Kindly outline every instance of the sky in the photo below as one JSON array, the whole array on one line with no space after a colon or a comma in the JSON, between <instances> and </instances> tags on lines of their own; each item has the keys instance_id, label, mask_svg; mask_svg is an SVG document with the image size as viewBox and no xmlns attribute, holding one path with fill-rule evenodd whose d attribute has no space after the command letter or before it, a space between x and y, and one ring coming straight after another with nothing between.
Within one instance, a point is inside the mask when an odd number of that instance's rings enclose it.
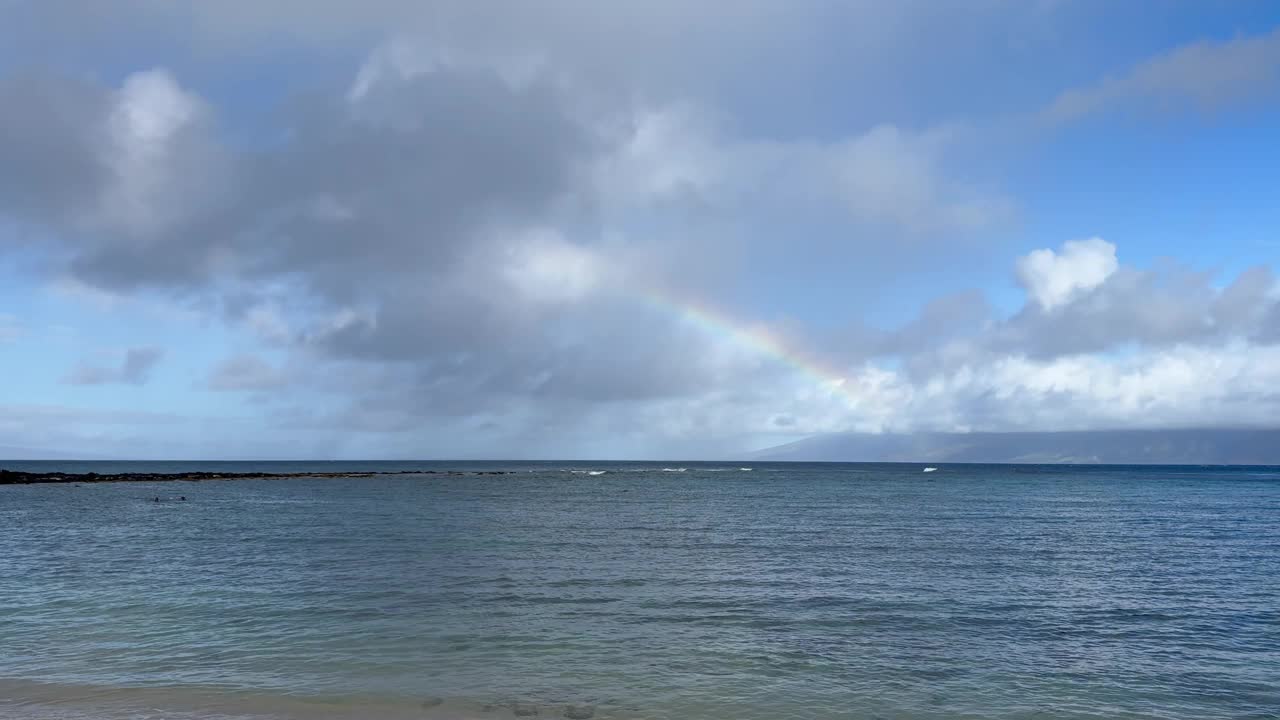
<instances>
[{"instance_id":1,"label":"sky","mask_svg":"<svg viewBox=\"0 0 1280 720\"><path fill-rule=\"evenodd\" d=\"M1280 415L1280 174L1280 6L1268 1L1122 3L1086 0L717 1L225 0L218 2L0 0L0 454L132 458L728 458L818 434L1275 426Z\"/></svg>"}]
</instances>

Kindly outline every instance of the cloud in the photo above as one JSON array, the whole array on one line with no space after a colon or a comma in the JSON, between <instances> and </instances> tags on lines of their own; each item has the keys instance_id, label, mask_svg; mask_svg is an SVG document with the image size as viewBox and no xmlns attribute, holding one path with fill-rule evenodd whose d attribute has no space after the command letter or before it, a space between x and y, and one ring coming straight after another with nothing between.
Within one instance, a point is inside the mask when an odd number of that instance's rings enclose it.
<instances>
[{"instance_id":1,"label":"cloud","mask_svg":"<svg viewBox=\"0 0 1280 720\"><path fill-rule=\"evenodd\" d=\"M1280 27L1263 34L1238 36L1226 41L1203 40L1179 47L1144 61L1119 74L1110 76L1092 86L1067 90L1060 94L1041 115L1042 121L1055 124L1074 121L1089 115L1117 108L1136 107L1155 109L1179 109L1185 106L1208 112L1274 95L1280 88Z\"/></svg>"},{"instance_id":2,"label":"cloud","mask_svg":"<svg viewBox=\"0 0 1280 720\"><path fill-rule=\"evenodd\" d=\"M955 141L945 129L912 134L892 125L878 125L860 136L845 141L831 149L835 159L835 183L855 217L918 231L969 232L989 229L1008 221L1013 213L1012 202L1001 194L960 182L949 176L944 168L948 146Z\"/></svg>"},{"instance_id":3,"label":"cloud","mask_svg":"<svg viewBox=\"0 0 1280 720\"><path fill-rule=\"evenodd\" d=\"M1026 305L1004 318L976 290L952 294L927 303L917 317L893 330L859 330L847 344L833 344L838 357L847 358L841 399L811 396L801 404L779 396L739 415L744 424L765 427L764 407L794 419L794 434L849 431L1064 430L1119 427L1264 426L1280 411L1280 394L1271 389L1280 368L1280 290L1271 267L1255 266L1219 285L1214 276L1167 261L1146 269L1120 264L1114 244L1095 238L1031 252L1015 263L1023 277Z\"/></svg>"},{"instance_id":4,"label":"cloud","mask_svg":"<svg viewBox=\"0 0 1280 720\"><path fill-rule=\"evenodd\" d=\"M705 286L735 255L743 263L776 252L768 235L724 231L763 211L780 219L796 213L836 217L856 239L823 250L852 258L871 279L877 254L897 252L879 239L909 235L922 242L900 252L926 258L937 234L952 239L999 223L1008 201L953 179L948 159L956 134L943 130L911 131L887 124L834 140L781 142L744 137L684 109L618 105L535 65L523 71L463 54L429 53L402 41L373 53L342 92L298 98L278 142L242 148L221 135L213 108L163 68L128 75L114 90L49 80L66 97L91 96L73 116L60 105L35 104L30 124L64 131L103 171L52 214L35 205L22 211L49 231L36 240L66 284L116 296L156 293L223 307L227 321L318 368L370 364L388 385L348 396L351 407L412 405L405 412L419 418L533 401L547 406L663 400L754 370L756 362L720 352L717 341L648 306L642 297L659 286ZM242 358L239 366L219 368L209 380L218 390L260 383L268 376ZM84 366L69 379L80 384L120 380L120 369Z\"/></svg>"},{"instance_id":5,"label":"cloud","mask_svg":"<svg viewBox=\"0 0 1280 720\"><path fill-rule=\"evenodd\" d=\"M978 290L956 293L928 302L916 318L893 330L859 330L834 346L853 362L893 361L911 382L926 383L965 369L984 368L1014 358L1031 363L1050 363L1065 359L1095 356L1103 363L1190 348L1226 353L1225 348L1262 348L1280 342L1276 320L1280 315L1280 286L1268 266L1252 267L1221 285L1213 273L1195 270L1166 259L1147 269L1120 264L1115 245L1096 237L1088 242L1069 241L1057 249L1039 249L1014 262L1023 278L1025 304L1003 318Z\"/></svg>"},{"instance_id":6,"label":"cloud","mask_svg":"<svg viewBox=\"0 0 1280 720\"><path fill-rule=\"evenodd\" d=\"M823 68L825 60L848 59L839 81L856 92L883 79L881 70L857 63L872 58L888 59L904 71L911 60L921 61L920 45L964 56L966 49L954 40L955 22L964 20L966 30L988 30L994 38L1017 20L1045 15L1023 3L1000 1L963 8L940 7L926 0L907 0L890 4L814 0L788 8L767 0L736 0L728 12L724 4L656 0L602 4L581 0L549 0L534 7L516 3L496 9L461 0L374 0L355 6L339 0L240 0L182 5L144 0L122 0L106 12L91 2L37 3L18 18L28 27L46 28L46 43L104 44L138 30L178 37L199 50L232 57L278 47L283 39L305 50L362 50L390 36L419 39L439 56L533 58L557 68L566 68L593 85L611 85L621 94L665 95L681 88L687 94L706 93L737 73L750 73L753 80L776 87L795 86L799 70ZM916 37L920 44L903 48L903 38Z\"/></svg>"},{"instance_id":7,"label":"cloud","mask_svg":"<svg viewBox=\"0 0 1280 720\"><path fill-rule=\"evenodd\" d=\"M886 123L826 142L760 140L738 136L691 108L670 107L637 115L615 152L604 157L597 174L611 202L661 208L682 202L696 211L725 214L759 212L762 207L774 207L792 213L841 212L843 221L895 234L936 234L963 235L1007 224L1014 214L1012 201L998 190L958 178L950 157L965 140L963 132L944 127L913 130Z\"/></svg>"},{"instance_id":8,"label":"cloud","mask_svg":"<svg viewBox=\"0 0 1280 720\"><path fill-rule=\"evenodd\" d=\"M0 207L47 230L61 245L70 272L81 281L109 289L207 286L228 278L306 273L313 290L342 295L362 274L449 263L482 228L519 224L523 216L539 213L569 189L573 165L590 144L589 130L572 117L556 89L546 84L516 89L484 67L451 67L422 72L376 72L358 103L331 98L300 109L291 117L293 142L262 152L230 147L216 134L203 102L181 88L166 70L143 71L127 77L119 90L104 90L58 77L10 77L0 89L18 131L0 138L0 160L6 160L0 191Z\"/></svg>"},{"instance_id":9,"label":"cloud","mask_svg":"<svg viewBox=\"0 0 1280 720\"><path fill-rule=\"evenodd\" d=\"M182 89L170 73L161 68L131 74L114 96L105 121L105 143L99 150L110 172L111 181L103 184L97 210L87 222L95 230L113 232L137 240L145 240L164 231L183 214L192 212L187 205L193 198L204 197L219 180L219 167L215 152L206 142L201 125L207 121L207 110L196 96Z\"/></svg>"},{"instance_id":10,"label":"cloud","mask_svg":"<svg viewBox=\"0 0 1280 720\"><path fill-rule=\"evenodd\" d=\"M43 458L72 457L95 459L197 459L256 458L295 459L300 456L329 459L344 441L341 434L322 431L283 439L277 428L264 426L260 417L223 417L139 409L93 408L46 404L0 404L0 445ZM41 447L54 452L31 451Z\"/></svg>"},{"instance_id":11,"label":"cloud","mask_svg":"<svg viewBox=\"0 0 1280 720\"><path fill-rule=\"evenodd\" d=\"M74 218L84 213L98 189L106 182L110 172L101 151L106 141L104 123L93 121L103 119L110 109L110 92L92 84L71 79L59 74L33 71L0 75L0 105L10 109L0 144L0 210L18 221L43 223L52 218Z\"/></svg>"},{"instance_id":12,"label":"cloud","mask_svg":"<svg viewBox=\"0 0 1280 720\"><path fill-rule=\"evenodd\" d=\"M1064 244L1060 254L1050 249L1037 250L1018 260L1017 275L1024 288L1043 310L1050 311L1070 301L1074 296L1097 287L1115 272L1118 266L1115 246L1099 238L1092 238L1087 240L1071 241Z\"/></svg>"},{"instance_id":13,"label":"cloud","mask_svg":"<svg viewBox=\"0 0 1280 720\"><path fill-rule=\"evenodd\" d=\"M23 428L33 423L51 423L80 424L98 426L131 425L159 425L183 422L190 419L173 413L138 410L90 409L60 405L36 404L9 404L0 406L0 430L8 432Z\"/></svg>"},{"instance_id":14,"label":"cloud","mask_svg":"<svg viewBox=\"0 0 1280 720\"><path fill-rule=\"evenodd\" d=\"M1265 363L1232 365L1222 353L1268 351L1280 336L1274 276L1258 267L1221 286L1212 274L1177 265L1126 266L1112 243L1094 237L1032 252L1013 264L1026 304L1008 313L955 277L962 265L997 257L1021 210L996 167L1006 142L986 130L993 111L955 80L981 76L967 58L1028 16L1021 3L994 3L962 12L923 2L883 4L743 2L733 7L673 2L601 5L567 0L495 10L467 2L228 2L181 6L125 1L106 14L86 4L27 10L94 48L111 40L79 33L103 24L130 41L135 22L183 47L159 66L116 75L14 69L0 77L0 102L11 111L0 144L0 215L24 231L0 236L0 252L18 251L57 286L119 314L146 303L190 314L173 324L225 323L243 351L211 366L199 387L263 400L281 434L380 437L405 449L589 447L605 433L620 451L727 447L753 434L861 429L1063 426L1141 417L1142 407L1165 408L1156 387L1213 417L1267 408ZM1270 34L1179 51L1063 96L1049 113L1056 122L1150 101L1232 102L1271 76L1251 70L1269 57ZM946 292L902 324L870 327L870 314L914 289L897 286L907 273L945 275ZM79 366L68 383L143 382L160 357L132 356L115 364ZM1209 372L1233 367L1229 394L1185 387L1184 371ZM1001 44L1001 66L983 86L1003 88L1021 51ZM306 57L305 71L255 72L274 55ZM232 77L255 76L234 92L208 73L206 52ZM1208 75L1229 75L1241 67L1237 90L1214 97ZM854 328L827 339L824 326Z\"/></svg>"},{"instance_id":15,"label":"cloud","mask_svg":"<svg viewBox=\"0 0 1280 720\"><path fill-rule=\"evenodd\" d=\"M259 391L280 389L288 385L289 379L286 374L256 355L242 354L226 358L211 371L207 383L209 389L219 391Z\"/></svg>"},{"instance_id":16,"label":"cloud","mask_svg":"<svg viewBox=\"0 0 1280 720\"><path fill-rule=\"evenodd\" d=\"M1068 430L1117 427L1215 427L1268 426L1280 408L1280 396L1271 389L1280 376L1280 347L1259 348L1237 343L1219 347L1178 346L1140 351L1118 359L1086 354L1038 360L1021 355L1007 355L964 364L916 382L902 372L876 370L883 376L866 400L896 403L876 430Z\"/></svg>"},{"instance_id":17,"label":"cloud","mask_svg":"<svg viewBox=\"0 0 1280 720\"><path fill-rule=\"evenodd\" d=\"M1097 239L1091 250L1070 250L1067 242L1057 263L1044 266L1054 268L1056 282L1034 274L1037 282L1027 285L1031 303L994 329L988 337L992 351L1022 353L1038 357L1114 351L1133 345L1156 348L1185 344L1219 346L1239 341L1262 345L1275 342L1268 334L1267 319L1277 306L1277 287L1272 270L1264 265L1248 269L1223 287L1216 287L1212 273L1198 272L1167 260L1147 270L1118 265L1113 245ZM1043 262L1050 251L1040 250L1019 261L1020 270L1033 258ZM1052 301L1045 304L1046 292ZM1075 258L1061 263L1073 253Z\"/></svg>"},{"instance_id":18,"label":"cloud","mask_svg":"<svg viewBox=\"0 0 1280 720\"><path fill-rule=\"evenodd\" d=\"M164 352L161 348L147 347L139 347L126 350L119 366L105 366L82 363L66 376L65 382L74 385L95 385L119 383L137 385L145 384L149 380L154 368L164 356Z\"/></svg>"}]
</instances>

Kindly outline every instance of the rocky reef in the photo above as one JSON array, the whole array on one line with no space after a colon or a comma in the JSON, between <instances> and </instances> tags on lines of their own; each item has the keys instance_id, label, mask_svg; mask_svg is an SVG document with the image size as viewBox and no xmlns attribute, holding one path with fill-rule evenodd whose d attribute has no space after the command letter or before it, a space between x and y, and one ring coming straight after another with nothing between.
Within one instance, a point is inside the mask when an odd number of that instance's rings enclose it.
<instances>
[{"instance_id":1,"label":"rocky reef","mask_svg":"<svg viewBox=\"0 0 1280 720\"><path fill-rule=\"evenodd\" d=\"M466 471L438 470L358 471L326 472L294 472L280 473L258 472L215 472L203 471L172 473L72 473L46 472L38 473L0 469L0 485L63 483L138 482L193 481L250 479L319 478L366 478L390 475L445 475L452 476L475 475L504 475L513 472L501 470Z\"/></svg>"}]
</instances>

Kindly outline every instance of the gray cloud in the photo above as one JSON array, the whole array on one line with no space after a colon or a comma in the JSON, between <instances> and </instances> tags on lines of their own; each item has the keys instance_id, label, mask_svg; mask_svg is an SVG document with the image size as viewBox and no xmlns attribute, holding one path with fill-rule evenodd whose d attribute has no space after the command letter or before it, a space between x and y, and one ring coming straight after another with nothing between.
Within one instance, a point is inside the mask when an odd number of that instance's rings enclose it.
<instances>
[{"instance_id":1,"label":"gray cloud","mask_svg":"<svg viewBox=\"0 0 1280 720\"><path fill-rule=\"evenodd\" d=\"M0 26L0 40L30 56L91 62L96 57L137 47L139 38L160 37L176 61L204 62L215 56L223 66L242 70L276 53L302 51L323 61L299 70L309 81L328 82L318 71L393 38L419 41L436 56L457 60L497 61L515 76L541 67L568 76L613 104L663 104L698 97L773 132L799 129L802 135L824 135L836 130L819 109L833 94L858 101L841 104L839 126L868 128L886 122L915 126L939 117L962 117L987 110L992 94L971 92L977 86L1019 89L1030 99L1024 64L1010 58L1046 63L1042 41L1062 42L1067 29L1053 4L997 0L959 4L912 0L889 3L814 0L786 5L768 0L691 3L674 0L625 0L605 4L583 0L493 4L451 0L376 0L354 4L340 0L230 0L214 3L161 3L150 0L119 0L107 10L91 0L51 0L17 5L10 22ZM1067 41L1087 42L1077 26Z\"/></svg>"},{"instance_id":2,"label":"gray cloud","mask_svg":"<svg viewBox=\"0 0 1280 720\"><path fill-rule=\"evenodd\" d=\"M337 2L119 3L111 13L71 0L31 8L68 37L98 44L88 28L163 27L235 66L289 29L321 68L345 68L305 93L285 97L269 78L254 88L272 96L241 118L180 83L195 55L105 84L66 74L13 70L0 78L0 100L11 115L0 138L0 214L37 231L20 235L51 277L110 293L185 303L270 347L272 361L248 352L210 367L202 388L245 392L283 426L308 434L396 434L408 449L428 434L445 448L469 433L519 449L607 433L632 447L727 442L765 429L799 433L849 428L1066 425L1100 415L1087 404L1104 400L1133 415L1159 393L1141 382L1164 372L1190 408L1227 402L1184 385L1174 366L1215 367L1203 350L1272 344L1280 334L1271 272L1259 267L1219 290L1210 276L1174 267L1116 267L1098 247L1040 255L1017 268L1029 302L1006 318L978 290L946 294L899 328L855 330L820 352L802 322L767 322L787 352L819 356L827 375L848 375L837 389L759 351L752 329L733 337L734 303L705 319L700 306L738 297L745 326L785 288L785 302L829 321L859 323L857 301L894 282L894 272L946 270L957 257L979 263L1016 222L1018 208L998 182L987 144L963 119L976 73L963 59L1002 33L1024 2L951 10L929 2L883 4L746 2L733 4L549 2L535 6L381 0L359 6ZM1271 59L1269 36L1181 51L1062 98L1049 114L1060 121L1141 100L1230 101L1271 76L1245 73L1232 91L1213 96L1211 76ZM131 353L119 367L81 366L70 382L143 382L155 361ZM804 115L804 104L841 96L838 132ZM1239 367L1231 397L1249 397L1268 372L1262 363ZM830 278L846 307L815 309L819 279ZM972 34L954 32L960 12L984 17ZM1102 353L1140 356L1092 365ZM1003 56L995 72L1020 72ZM375 46L361 67L348 59Z\"/></svg>"},{"instance_id":3,"label":"gray cloud","mask_svg":"<svg viewBox=\"0 0 1280 720\"><path fill-rule=\"evenodd\" d=\"M1181 109L1187 106L1206 112L1274 96L1280 88L1280 27L1265 34L1235 37L1229 40L1217 42L1205 40L1182 46L1144 61L1121 73L1107 77L1093 86L1067 90L1060 94L1042 114L1041 119L1049 123L1064 123L1113 108Z\"/></svg>"},{"instance_id":4,"label":"gray cloud","mask_svg":"<svg viewBox=\"0 0 1280 720\"><path fill-rule=\"evenodd\" d=\"M292 459L301 456L324 459L335 456L335 450L342 448L347 432L314 429L306 434L284 437L275 426L264 427L259 412L250 417L210 417L201 415L131 409L94 409L62 405L18 404L0 404L0 442L36 459L43 459L71 456L90 459L205 459L245 458ZM357 450L354 457L369 457Z\"/></svg>"},{"instance_id":5,"label":"gray cloud","mask_svg":"<svg viewBox=\"0 0 1280 720\"><path fill-rule=\"evenodd\" d=\"M217 365L211 372L207 381L207 387L212 390L223 391L259 391L280 389L288 385L289 379L285 372L273 366L258 356L249 354L242 354L229 357Z\"/></svg>"},{"instance_id":6,"label":"gray cloud","mask_svg":"<svg viewBox=\"0 0 1280 720\"><path fill-rule=\"evenodd\" d=\"M1268 267L1255 267L1243 273L1223 289L1215 288L1211 274L1195 272L1170 263L1163 268L1141 271L1123 267L1094 288L1065 305L1048 312L1031 303L998 329L995 347L1006 352L1024 352L1039 358L1114 350L1131 343L1152 349L1182 343L1219 346L1231 340L1262 341L1263 335L1262 317L1276 304L1274 277Z\"/></svg>"},{"instance_id":7,"label":"gray cloud","mask_svg":"<svg viewBox=\"0 0 1280 720\"><path fill-rule=\"evenodd\" d=\"M0 146L0 208L10 217L43 224L51 218L75 216L83 212L110 174L100 150L106 141L103 122L109 103L109 93L96 85L70 79L58 73L28 72L0 76L0 105L7 109Z\"/></svg>"},{"instance_id":8,"label":"gray cloud","mask_svg":"<svg viewBox=\"0 0 1280 720\"><path fill-rule=\"evenodd\" d=\"M1280 295L1271 268L1260 266L1246 270L1222 288L1217 287L1210 273L1198 273L1171 263L1147 271L1122 266L1096 286L1047 311L1032 299L1008 318L1000 318L977 291L936 300L925 307L920 316L897 331L865 334L850 358L898 357L911 377L922 382L961 369L993 364L1014 357L1045 363L1075 356L1092 356L1100 353L1157 354L1183 346L1219 351L1234 344L1255 348L1279 343Z\"/></svg>"},{"instance_id":9,"label":"gray cloud","mask_svg":"<svg viewBox=\"0 0 1280 720\"><path fill-rule=\"evenodd\" d=\"M177 86L166 72L133 75L122 90L108 93L65 81L13 82L9 94L17 125L48 136L7 135L0 143L0 158L15 160L7 169L30 170L39 183L29 186L19 173L3 172L0 200L18 216L36 219L57 230L70 254L69 270L86 282L106 288L213 285L228 277L295 275L320 295L351 299L370 277L414 275L426 269L443 274L482 229L522 224L570 188L574 163L585 154L591 139L548 85L516 89L483 68L448 68L406 77L389 71L356 102L328 100L300 106L292 117L291 142L271 152L236 151L211 134L200 102ZM66 100L90 94L96 102ZM106 161L105 172L86 171ZM64 99L47 103L45 94Z\"/></svg>"},{"instance_id":10,"label":"gray cloud","mask_svg":"<svg viewBox=\"0 0 1280 720\"><path fill-rule=\"evenodd\" d=\"M78 282L115 292L158 292L220 301L230 320L320 363L391 363L386 386L350 395L351 408L381 407L415 416L458 414L515 401L555 404L641 402L694 394L752 369L702 361L714 341L646 308L633 295L687 272L689 282L702 282L730 251L746 258L753 251L737 237L702 251L704 265L686 262L699 242L613 242L603 232L652 197L691 189L711 199L719 214L735 218L756 203L757 186L778 166L829 196L823 202L888 234L980 224L956 199L941 164L945 136L883 127L832 146L744 142L718 133L688 135L680 124L655 137L644 123L616 125L631 109L594 106L546 73L512 78L502 67L388 51L376 53L345 95L299 98L287 115L286 139L264 148L238 148L219 136L212 109L163 70L129 76L120 89L98 90L67 82L60 93L86 92L97 99L88 112L68 113L61 105L29 104L32 127L48 126L84 142L70 144L109 168L64 203L69 213L33 206L23 211L53 231L42 240ZM244 383L247 367L215 369L209 385L223 390ZM115 369L85 367L71 377L79 383L112 381ZM905 168L891 187L871 189L867 179L898 166Z\"/></svg>"},{"instance_id":11,"label":"gray cloud","mask_svg":"<svg viewBox=\"0 0 1280 720\"><path fill-rule=\"evenodd\" d=\"M886 334L877 347L878 353L912 355L922 350L977 336L987 330L994 318L994 311L981 291L968 290L937 298L928 302L916 318L897 330Z\"/></svg>"},{"instance_id":12,"label":"gray cloud","mask_svg":"<svg viewBox=\"0 0 1280 720\"><path fill-rule=\"evenodd\" d=\"M154 368L163 357L165 352L161 349L152 347L129 348L124 354L118 366L105 366L87 363L81 363L66 376L65 382L75 385L94 385L118 383L138 385L145 384L149 379Z\"/></svg>"}]
</instances>

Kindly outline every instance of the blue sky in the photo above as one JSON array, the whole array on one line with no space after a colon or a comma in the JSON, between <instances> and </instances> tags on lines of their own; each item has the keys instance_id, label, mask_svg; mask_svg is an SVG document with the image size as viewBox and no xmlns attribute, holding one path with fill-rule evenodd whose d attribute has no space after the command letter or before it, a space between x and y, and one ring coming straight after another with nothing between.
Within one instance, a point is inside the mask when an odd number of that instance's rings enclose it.
<instances>
[{"instance_id":1,"label":"blue sky","mask_svg":"<svg viewBox=\"0 0 1280 720\"><path fill-rule=\"evenodd\" d=\"M931 2L538 3L370 2L96 3L69 1L0 3L0 330L0 454L120 457L725 457L819 433L1270 425L1280 409L1280 289L1273 275L1280 242L1274 170L1280 163L1280 12L1273 3Z\"/></svg>"}]
</instances>

